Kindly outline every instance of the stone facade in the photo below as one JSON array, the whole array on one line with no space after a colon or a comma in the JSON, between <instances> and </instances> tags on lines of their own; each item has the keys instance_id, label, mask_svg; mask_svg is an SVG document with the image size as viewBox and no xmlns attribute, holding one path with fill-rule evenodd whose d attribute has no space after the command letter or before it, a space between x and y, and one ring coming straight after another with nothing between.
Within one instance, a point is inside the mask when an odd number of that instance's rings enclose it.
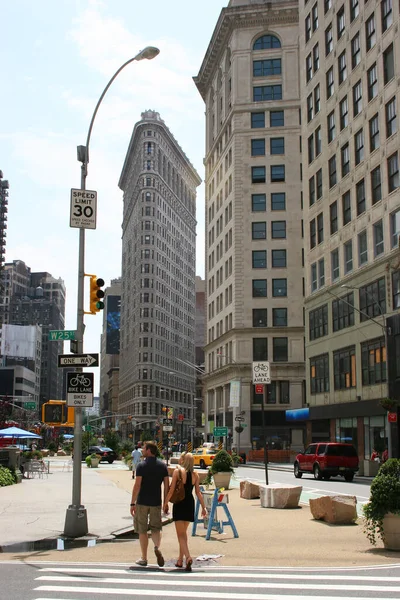
<instances>
[{"instance_id":1,"label":"stone facade","mask_svg":"<svg viewBox=\"0 0 400 600\"><path fill-rule=\"evenodd\" d=\"M206 104L206 154L205 158L207 339L205 357L206 375L204 379L206 434L210 439L214 426L228 426L232 446L246 450L259 444L264 435L261 412L261 396L253 392L251 365L253 360L270 360L272 384L265 391L266 419L266 435L271 447L281 447L294 443L302 446L302 426L291 429L284 418L286 409L303 407L304 359L301 163L300 86L298 63L298 2L235 2L222 11L195 83ZM239 406L230 406L230 383L233 379L241 382ZM246 426L240 436L235 429L237 412L243 412Z\"/></svg>"},{"instance_id":2,"label":"stone facade","mask_svg":"<svg viewBox=\"0 0 400 600\"><path fill-rule=\"evenodd\" d=\"M310 407L309 441L325 439L351 442L358 447L360 457L368 458L375 443L387 441L388 435L385 413L377 401L387 396L385 317L398 311L400 306L399 238L400 228L399 138L398 118L400 65L399 4L390 2L332 2L300 3L300 70L302 82L303 185L306 270L305 283L307 401Z\"/></svg>"},{"instance_id":3,"label":"stone facade","mask_svg":"<svg viewBox=\"0 0 400 600\"><path fill-rule=\"evenodd\" d=\"M119 412L131 414L140 429L149 429L155 434L158 420L162 414L162 405L173 408L175 421L178 414L184 416L183 426L178 427L186 439L193 421L195 382L195 304L196 189L201 181L197 173L158 113L149 110L142 113L142 119L135 125L119 184L124 193L122 233L122 281L119 391Z\"/></svg>"}]
</instances>

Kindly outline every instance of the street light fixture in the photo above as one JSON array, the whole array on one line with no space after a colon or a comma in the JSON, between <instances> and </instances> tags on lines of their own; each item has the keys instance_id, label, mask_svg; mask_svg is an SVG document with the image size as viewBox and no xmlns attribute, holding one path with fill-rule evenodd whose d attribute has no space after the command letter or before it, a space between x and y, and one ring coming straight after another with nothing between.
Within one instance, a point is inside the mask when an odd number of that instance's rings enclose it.
<instances>
[{"instance_id":1,"label":"street light fixture","mask_svg":"<svg viewBox=\"0 0 400 600\"><path fill-rule=\"evenodd\" d=\"M88 533L87 513L85 508L81 503L81 467L82 433L82 408L75 408L74 443L73 475L72 490L72 502L67 509L64 528L64 535L72 538L84 536ZM82 163L81 168L81 190L85 190L89 159L89 145L94 121L101 103L110 86L121 71L132 62L146 59L150 60L156 57L160 52L158 48L148 46L123 64L113 75L104 89L95 107L90 123L85 146L77 146L77 160ZM84 284L85 270L84 266L85 260L85 229L80 227L79 232L78 273L77 308L77 353L81 354L83 350L84 320ZM75 370L81 372L82 367Z\"/></svg>"}]
</instances>

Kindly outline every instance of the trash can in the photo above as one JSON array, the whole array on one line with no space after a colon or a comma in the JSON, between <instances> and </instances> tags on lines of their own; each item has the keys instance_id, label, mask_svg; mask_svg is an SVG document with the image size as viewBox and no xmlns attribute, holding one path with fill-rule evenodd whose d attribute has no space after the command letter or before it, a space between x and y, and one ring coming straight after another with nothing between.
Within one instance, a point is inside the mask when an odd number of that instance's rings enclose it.
<instances>
[{"instance_id":1,"label":"trash can","mask_svg":"<svg viewBox=\"0 0 400 600\"><path fill-rule=\"evenodd\" d=\"M246 464L246 453L241 453L238 455L242 458L243 462L242 464Z\"/></svg>"}]
</instances>

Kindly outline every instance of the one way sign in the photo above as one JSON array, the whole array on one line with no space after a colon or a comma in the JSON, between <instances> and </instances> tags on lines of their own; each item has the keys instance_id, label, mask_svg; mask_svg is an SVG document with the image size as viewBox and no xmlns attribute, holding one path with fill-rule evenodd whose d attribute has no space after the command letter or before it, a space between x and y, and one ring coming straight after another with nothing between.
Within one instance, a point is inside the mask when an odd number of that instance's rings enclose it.
<instances>
[{"instance_id":1,"label":"one way sign","mask_svg":"<svg viewBox=\"0 0 400 600\"><path fill-rule=\"evenodd\" d=\"M95 367L99 366L99 353L92 353L90 354L78 354L62 355L58 355L58 367L80 366L81 367Z\"/></svg>"}]
</instances>

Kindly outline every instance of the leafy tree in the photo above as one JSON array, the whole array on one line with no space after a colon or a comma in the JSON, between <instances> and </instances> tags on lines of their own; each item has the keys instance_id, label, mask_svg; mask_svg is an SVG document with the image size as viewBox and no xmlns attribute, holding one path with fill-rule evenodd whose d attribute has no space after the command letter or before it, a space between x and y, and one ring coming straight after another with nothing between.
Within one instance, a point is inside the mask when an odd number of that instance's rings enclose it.
<instances>
[{"instance_id":1,"label":"leafy tree","mask_svg":"<svg viewBox=\"0 0 400 600\"><path fill-rule=\"evenodd\" d=\"M123 442L121 446L121 452L128 454L132 454L131 453L134 447L133 444L133 442L129 440L127 440Z\"/></svg>"},{"instance_id":2,"label":"leafy tree","mask_svg":"<svg viewBox=\"0 0 400 600\"><path fill-rule=\"evenodd\" d=\"M88 431L86 431L82 433L82 449L86 450L87 451L90 446L95 445L96 439L92 432Z\"/></svg>"},{"instance_id":3,"label":"leafy tree","mask_svg":"<svg viewBox=\"0 0 400 600\"><path fill-rule=\"evenodd\" d=\"M151 441L153 440L153 437L150 430L146 429L144 430L143 430L141 434L140 439L142 442Z\"/></svg>"},{"instance_id":4,"label":"leafy tree","mask_svg":"<svg viewBox=\"0 0 400 600\"><path fill-rule=\"evenodd\" d=\"M104 439L105 446L110 448L114 450L117 454L119 454L120 444L120 440L119 435L115 431L109 430L105 432Z\"/></svg>"}]
</instances>

